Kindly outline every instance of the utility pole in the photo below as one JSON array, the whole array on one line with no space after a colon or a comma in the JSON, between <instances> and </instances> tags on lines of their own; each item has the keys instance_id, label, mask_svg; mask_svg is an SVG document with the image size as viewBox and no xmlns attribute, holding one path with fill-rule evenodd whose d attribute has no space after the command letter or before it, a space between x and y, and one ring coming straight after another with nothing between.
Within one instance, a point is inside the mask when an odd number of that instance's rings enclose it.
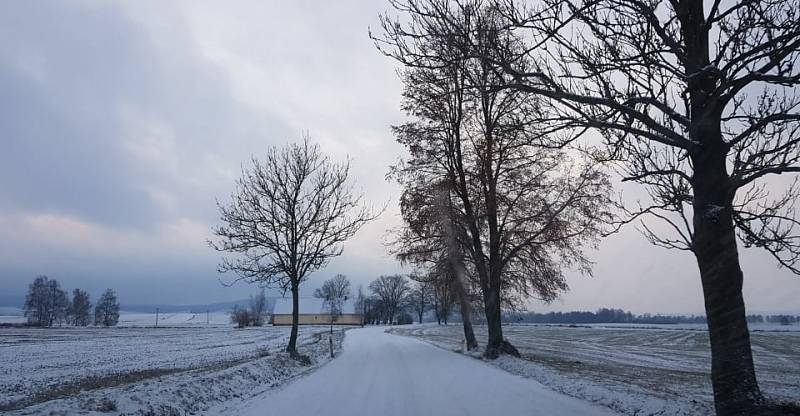
<instances>
[{"instance_id":1,"label":"utility pole","mask_svg":"<svg viewBox=\"0 0 800 416\"><path fill-rule=\"evenodd\" d=\"M207 324L208 326L210 322L209 315L209 310L207 310Z\"/></svg>"},{"instance_id":2,"label":"utility pole","mask_svg":"<svg viewBox=\"0 0 800 416\"><path fill-rule=\"evenodd\" d=\"M156 311L156 319L155 326L158 327L159 313L159 308L157 308Z\"/></svg>"}]
</instances>

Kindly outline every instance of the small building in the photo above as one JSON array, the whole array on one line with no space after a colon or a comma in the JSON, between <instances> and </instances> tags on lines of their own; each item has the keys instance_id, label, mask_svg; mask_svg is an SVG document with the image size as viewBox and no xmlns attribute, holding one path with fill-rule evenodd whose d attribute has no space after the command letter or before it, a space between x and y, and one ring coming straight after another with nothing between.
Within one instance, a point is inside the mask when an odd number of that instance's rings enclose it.
<instances>
[{"instance_id":1,"label":"small building","mask_svg":"<svg viewBox=\"0 0 800 416\"><path fill-rule=\"evenodd\" d=\"M331 315L323 299L308 297L301 297L299 300L299 315L298 320L300 325L327 325L331 323ZM291 298L278 298L275 304L272 319L272 325L292 325L292 315L293 303ZM337 325L362 325L363 316L355 310L355 304L352 299L348 299L343 303L341 313L332 324Z\"/></svg>"}]
</instances>

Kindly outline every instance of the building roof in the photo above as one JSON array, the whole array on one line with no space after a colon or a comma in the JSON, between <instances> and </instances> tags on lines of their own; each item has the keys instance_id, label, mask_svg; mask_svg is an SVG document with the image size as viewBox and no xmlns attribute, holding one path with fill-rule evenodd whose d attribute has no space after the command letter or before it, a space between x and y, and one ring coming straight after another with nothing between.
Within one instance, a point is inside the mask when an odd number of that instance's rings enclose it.
<instances>
[{"instance_id":1,"label":"building roof","mask_svg":"<svg viewBox=\"0 0 800 416\"><path fill-rule=\"evenodd\" d=\"M327 315L329 312L325 304L323 299L312 297L299 297L299 314L318 314ZM287 314L291 314L293 305L291 297L285 297L276 299L273 314L280 315ZM344 303L342 307L342 314L355 314L355 303L353 298L348 298Z\"/></svg>"}]
</instances>

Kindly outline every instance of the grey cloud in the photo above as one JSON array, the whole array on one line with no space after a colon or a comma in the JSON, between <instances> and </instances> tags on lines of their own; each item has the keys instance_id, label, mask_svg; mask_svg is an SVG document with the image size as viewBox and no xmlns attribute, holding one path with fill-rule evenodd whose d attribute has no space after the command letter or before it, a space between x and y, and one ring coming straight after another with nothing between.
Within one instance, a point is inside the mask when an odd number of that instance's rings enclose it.
<instances>
[{"instance_id":1,"label":"grey cloud","mask_svg":"<svg viewBox=\"0 0 800 416\"><path fill-rule=\"evenodd\" d=\"M286 136L286 130L281 122L256 115L235 103L224 75L195 54L190 38L169 39L167 48L161 47L113 3L84 4L17 2L5 4L0 23L5 34L0 44L0 80L3 134L0 166L0 208L67 214L113 226L147 227L160 222L162 213L152 190L183 200L181 209L192 211L200 198L213 198L213 192L199 192L190 185L207 187L216 185L205 180L204 154L227 154L233 145L265 143L264 131L274 130L274 136ZM151 126L165 130L168 160L145 163L136 155L136 146L149 132ZM155 144L144 141L140 147L147 153ZM211 213L207 208L203 213L207 218Z\"/></svg>"},{"instance_id":2,"label":"grey cloud","mask_svg":"<svg viewBox=\"0 0 800 416\"><path fill-rule=\"evenodd\" d=\"M305 129L335 157L352 156L355 177L372 203L397 202L398 189L382 180L388 166L403 150L393 142L388 125L401 123L400 90L392 62L377 53L367 36L367 28L386 7L384 3L347 1L310 3L278 2L205 3L201 2L50 2L0 1L0 295L21 294L34 275L45 272L69 287L82 286L96 293L109 286L119 289L121 299L128 303L193 303L240 299L256 289L245 285L222 289L214 268L219 255L203 246L207 228L216 221L215 197L226 199L241 162L271 146L298 138ZM702 308L699 278L692 256L650 247L632 228L603 242L596 258L595 278L570 277L571 292L553 305L530 304L535 309L591 309L605 305L642 311L695 312ZM377 275L401 271L382 246L386 229L399 225L394 204L379 221L365 228L326 269L312 276L305 289L310 292L322 279L340 272L363 285ZM746 299L752 310L797 309L800 281L760 252L742 250ZM637 188L627 194L634 199L643 192ZM58 233L80 233L72 239ZM95 240L89 249L79 245Z\"/></svg>"}]
</instances>

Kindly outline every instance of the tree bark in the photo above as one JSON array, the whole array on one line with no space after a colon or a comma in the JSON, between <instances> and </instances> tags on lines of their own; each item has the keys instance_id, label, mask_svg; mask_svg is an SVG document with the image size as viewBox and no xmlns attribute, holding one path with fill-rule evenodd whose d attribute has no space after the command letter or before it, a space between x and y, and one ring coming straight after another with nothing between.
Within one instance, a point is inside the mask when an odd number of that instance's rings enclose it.
<instances>
[{"instance_id":1,"label":"tree bark","mask_svg":"<svg viewBox=\"0 0 800 416\"><path fill-rule=\"evenodd\" d=\"M712 358L711 375L717 416L753 415L764 401L755 374L744 302L742 295L743 274L740 267L733 217L733 201L736 190L727 171L728 145L723 141L720 125L723 105L715 94L717 76L704 70L709 64L709 35L702 2L685 0L677 3L676 14L680 21L686 49L685 69L690 100L691 123L688 129L691 142L700 144L690 152L694 169L691 184L693 188L693 225L692 248L698 263L703 290Z\"/></svg>"},{"instance_id":2,"label":"tree bark","mask_svg":"<svg viewBox=\"0 0 800 416\"><path fill-rule=\"evenodd\" d=\"M471 320L471 306L462 280L457 276L455 283L457 295L459 299L460 308L467 350L469 351L477 348L478 344L474 332ZM445 325L448 323L445 317Z\"/></svg>"},{"instance_id":3,"label":"tree bark","mask_svg":"<svg viewBox=\"0 0 800 416\"><path fill-rule=\"evenodd\" d=\"M711 375L717 416L752 415L764 402L756 379L742 291L743 275L740 266L734 226L732 216L732 187L725 165L725 152L716 152L712 150L695 160L695 175L693 179L694 195L693 207L694 215L693 250L699 266L704 296L712 358L712 368Z\"/></svg>"},{"instance_id":4,"label":"tree bark","mask_svg":"<svg viewBox=\"0 0 800 416\"><path fill-rule=\"evenodd\" d=\"M488 239L489 253L486 284L484 286L484 307L487 323L488 339L485 355L490 358L496 358L501 353L510 353L519 356L515 348L504 340L502 331L500 282L501 278L500 251L500 232L498 224L497 197L497 179L494 174L493 162L495 158L494 153L495 142L494 129L494 115L492 111L495 95L486 89L481 89L480 93L481 111L485 131L484 135L486 142L484 151L482 171L480 175L484 192L484 201L486 208L486 219L488 227ZM481 63L484 85L488 83L486 77L489 71L488 60L482 59Z\"/></svg>"},{"instance_id":5,"label":"tree bark","mask_svg":"<svg viewBox=\"0 0 800 416\"><path fill-rule=\"evenodd\" d=\"M299 355L296 348L297 337L298 333L299 321L299 285L293 282L291 288L293 304L292 317L292 325L289 342L287 346L286 351L293 357L298 357Z\"/></svg>"},{"instance_id":6,"label":"tree bark","mask_svg":"<svg viewBox=\"0 0 800 416\"><path fill-rule=\"evenodd\" d=\"M486 315L488 338L486 349L483 356L490 359L498 358L501 354L507 354L519 357L520 353L513 345L504 339L502 330L501 299L499 277L490 277L490 282L487 288L484 292L484 310Z\"/></svg>"},{"instance_id":7,"label":"tree bark","mask_svg":"<svg viewBox=\"0 0 800 416\"><path fill-rule=\"evenodd\" d=\"M487 351L500 347L503 340L502 328L500 318L500 295L496 289L489 285L489 287L485 294L485 312L487 324L488 339L487 342Z\"/></svg>"}]
</instances>

